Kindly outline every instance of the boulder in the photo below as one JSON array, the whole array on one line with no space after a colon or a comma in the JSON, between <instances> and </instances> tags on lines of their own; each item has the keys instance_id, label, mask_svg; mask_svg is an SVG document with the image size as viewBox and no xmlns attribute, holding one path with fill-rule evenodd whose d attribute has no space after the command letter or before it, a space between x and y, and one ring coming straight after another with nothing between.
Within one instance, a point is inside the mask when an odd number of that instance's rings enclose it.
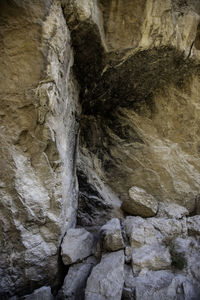
<instances>
[{"instance_id":1,"label":"boulder","mask_svg":"<svg viewBox=\"0 0 200 300\"><path fill-rule=\"evenodd\" d=\"M122 235L120 223L119 219L115 218L114 218L109 221L103 226L102 227L100 232L101 232L102 239L103 245L103 249L107 250L108 251L116 251L124 248L124 243Z\"/></svg>"},{"instance_id":2,"label":"boulder","mask_svg":"<svg viewBox=\"0 0 200 300\"><path fill-rule=\"evenodd\" d=\"M60 300L64 299L77 300L84 300L85 289L86 285L87 279L93 267L97 263L95 258L93 257L89 257L89 258L84 261L84 262L72 265L69 269L67 276L66 276L62 287L58 294L57 298L55 299Z\"/></svg>"},{"instance_id":3,"label":"boulder","mask_svg":"<svg viewBox=\"0 0 200 300\"><path fill-rule=\"evenodd\" d=\"M65 265L69 265L76 262L81 260L91 255L92 254L94 241L93 235L83 228L73 228L68 230L65 236L61 245L61 253L62 259Z\"/></svg>"},{"instance_id":4,"label":"boulder","mask_svg":"<svg viewBox=\"0 0 200 300\"><path fill-rule=\"evenodd\" d=\"M124 283L124 253L121 249L121 251L114 252L107 254L103 255L101 261L98 265L94 267L88 279L87 283L85 296L85 300L121 300L122 291Z\"/></svg>"},{"instance_id":5,"label":"boulder","mask_svg":"<svg viewBox=\"0 0 200 300\"><path fill-rule=\"evenodd\" d=\"M122 208L128 213L132 215L137 215L143 217L151 217L156 215L158 208L158 203L156 199L151 195L146 193L144 189L134 186L129 189L129 197L130 199L123 202Z\"/></svg>"},{"instance_id":6,"label":"boulder","mask_svg":"<svg viewBox=\"0 0 200 300\"><path fill-rule=\"evenodd\" d=\"M163 238L159 231L155 230L154 226L151 224L146 220L140 217L135 217L127 216L124 222L124 226L127 236L128 236L131 247L140 247L147 244L149 245L155 243L159 242Z\"/></svg>"},{"instance_id":7,"label":"boulder","mask_svg":"<svg viewBox=\"0 0 200 300\"><path fill-rule=\"evenodd\" d=\"M52 294L51 293L51 288L49 287L42 287L38 289L33 292L32 294L28 295L25 296L20 299L22 300L53 300L54 298Z\"/></svg>"},{"instance_id":8,"label":"boulder","mask_svg":"<svg viewBox=\"0 0 200 300\"><path fill-rule=\"evenodd\" d=\"M132 254L132 263L133 271L139 271L145 268L149 269L150 270L160 270L167 269L171 267L171 259L169 251L166 247L159 245L152 245L154 246L145 245L145 246L138 248L133 249Z\"/></svg>"}]
</instances>

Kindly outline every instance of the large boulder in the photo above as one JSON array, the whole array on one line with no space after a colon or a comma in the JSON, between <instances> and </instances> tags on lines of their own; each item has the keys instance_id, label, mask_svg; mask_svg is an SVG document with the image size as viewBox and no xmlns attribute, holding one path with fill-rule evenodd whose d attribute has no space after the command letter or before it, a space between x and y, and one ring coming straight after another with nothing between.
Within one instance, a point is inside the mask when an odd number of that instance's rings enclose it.
<instances>
[{"instance_id":1,"label":"large boulder","mask_svg":"<svg viewBox=\"0 0 200 300\"><path fill-rule=\"evenodd\" d=\"M92 234L87 231L83 228L73 228L68 230L65 236L61 245L61 254L64 264L69 265L76 262L81 260L91 255L93 250L94 243L94 239Z\"/></svg>"},{"instance_id":2,"label":"large boulder","mask_svg":"<svg viewBox=\"0 0 200 300\"><path fill-rule=\"evenodd\" d=\"M158 203L156 199L151 195L147 193L144 189L140 188L134 186L129 189L129 197L131 198L123 202L122 208L128 213L132 215L137 215L143 217L151 217L153 216L157 213L158 209Z\"/></svg>"},{"instance_id":3,"label":"large boulder","mask_svg":"<svg viewBox=\"0 0 200 300\"><path fill-rule=\"evenodd\" d=\"M85 300L121 300L122 291L124 283L124 253L121 249L121 251L114 252L107 254L103 255L101 261L98 265L94 267L91 274L88 279L86 289L85 296Z\"/></svg>"}]
</instances>

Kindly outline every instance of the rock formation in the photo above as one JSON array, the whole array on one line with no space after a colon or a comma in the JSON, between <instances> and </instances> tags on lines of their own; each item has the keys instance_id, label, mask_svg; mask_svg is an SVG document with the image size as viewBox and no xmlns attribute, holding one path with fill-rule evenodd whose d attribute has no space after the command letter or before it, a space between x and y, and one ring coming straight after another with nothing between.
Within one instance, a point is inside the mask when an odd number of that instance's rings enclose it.
<instances>
[{"instance_id":1,"label":"rock formation","mask_svg":"<svg viewBox=\"0 0 200 300\"><path fill-rule=\"evenodd\" d=\"M200 0L43 0L39 1L15 0L0 1L0 149L0 299L85 299L89 300L130 299L199 299L200 293L200 97Z\"/></svg>"}]
</instances>

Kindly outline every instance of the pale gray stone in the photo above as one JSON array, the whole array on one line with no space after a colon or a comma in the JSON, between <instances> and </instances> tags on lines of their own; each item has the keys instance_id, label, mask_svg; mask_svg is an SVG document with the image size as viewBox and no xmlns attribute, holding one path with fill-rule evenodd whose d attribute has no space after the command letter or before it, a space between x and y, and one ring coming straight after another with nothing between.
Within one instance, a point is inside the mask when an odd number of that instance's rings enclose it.
<instances>
[{"instance_id":1,"label":"pale gray stone","mask_svg":"<svg viewBox=\"0 0 200 300\"><path fill-rule=\"evenodd\" d=\"M168 248L165 247L158 244L158 245L154 244L153 246L151 245L146 245L142 247L138 248L134 248L132 251L132 262L133 272L146 268L150 270L156 270L169 269L171 266L171 257Z\"/></svg>"},{"instance_id":2,"label":"pale gray stone","mask_svg":"<svg viewBox=\"0 0 200 300\"><path fill-rule=\"evenodd\" d=\"M85 300L121 300L122 291L124 283L124 253L121 249L121 251L114 252L107 254L103 255L101 261L98 265L94 267L91 274L88 279L87 283L85 296Z\"/></svg>"},{"instance_id":3,"label":"pale gray stone","mask_svg":"<svg viewBox=\"0 0 200 300\"><path fill-rule=\"evenodd\" d=\"M189 211L184 207L175 203L171 203L163 202L164 203L160 203L159 206L158 217L164 217L171 218L180 219L184 217L189 215Z\"/></svg>"},{"instance_id":4,"label":"pale gray stone","mask_svg":"<svg viewBox=\"0 0 200 300\"><path fill-rule=\"evenodd\" d=\"M32 294L28 295L25 296L20 299L22 300L53 300L54 298L52 294L51 293L51 288L49 287L42 287L38 289L33 292Z\"/></svg>"},{"instance_id":5,"label":"pale gray stone","mask_svg":"<svg viewBox=\"0 0 200 300\"><path fill-rule=\"evenodd\" d=\"M104 249L108 251L116 251L124 248L124 243L122 235L120 223L119 219L115 218L114 218L109 221L103 226L101 228L100 232L102 240L103 245L103 249Z\"/></svg>"},{"instance_id":6,"label":"pale gray stone","mask_svg":"<svg viewBox=\"0 0 200 300\"><path fill-rule=\"evenodd\" d=\"M124 226L127 236L128 236L131 247L140 247L147 244L149 245L155 243L162 240L164 238L163 237L160 232L156 230L152 224L148 222L149 221L140 217L135 217L127 216L124 222Z\"/></svg>"},{"instance_id":7,"label":"pale gray stone","mask_svg":"<svg viewBox=\"0 0 200 300\"><path fill-rule=\"evenodd\" d=\"M187 235L187 230L186 219L184 216L184 218L179 220L175 219L163 218L152 218L148 219L149 226L151 223L155 229L161 233L163 237L163 241L168 243L169 242L173 239L177 237L186 237Z\"/></svg>"},{"instance_id":8,"label":"pale gray stone","mask_svg":"<svg viewBox=\"0 0 200 300\"><path fill-rule=\"evenodd\" d=\"M72 228L67 231L67 232L65 236L61 245L61 254L63 262L67 265L74 263L91 255L93 250L94 243L94 239L92 234L83 228Z\"/></svg>"},{"instance_id":9,"label":"pale gray stone","mask_svg":"<svg viewBox=\"0 0 200 300\"><path fill-rule=\"evenodd\" d=\"M65 278L63 285L56 298L56 299L61 300L61 299L78 300L84 300L85 290L87 280L90 273L93 267L95 266L97 262L95 258L94 257L90 257L81 263L75 264L71 266L70 267L67 275Z\"/></svg>"},{"instance_id":10,"label":"pale gray stone","mask_svg":"<svg viewBox=\"0 0 200 300\"><path fill-rule=\"evenodd\" d=\"M149 271L144 274L142 274L134 279L132 286L135 290L135 300L158 300L177 299L175 298L168 298L170 297L165 295L165 294L174 277L174 276L171 272L167 271ZM175 292L175 296L176 298L176 294Z\"/></svg>"}]
</instances>

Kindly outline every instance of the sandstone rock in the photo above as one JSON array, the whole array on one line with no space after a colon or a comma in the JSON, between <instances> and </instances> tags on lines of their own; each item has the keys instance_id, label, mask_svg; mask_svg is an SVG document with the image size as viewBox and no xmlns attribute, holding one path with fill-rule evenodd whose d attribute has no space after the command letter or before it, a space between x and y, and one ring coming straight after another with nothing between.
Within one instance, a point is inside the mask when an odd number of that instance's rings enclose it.
<instances>
[{"instance_id":1,"label":"sandstone rock","mask_svg":"<svg viewBox=\"0 0 200 300\"><path fill-rule=\"evenodd\" d=\"M69 269L67 276L65 278L63 285L56 298L56 299L60 300L64 299L77 300L84 300L85 291L86 283L92 269L96 264L97 263L95 258L94 257L90 257L81 263L72 265Z\"/></svg>"},{"instance_id":2,"label":"sandstone rock","mask_svg":"<svg viewBox=\"0 0 200 300\"><path fill-rule=\"evenodd\" d=\"M145 246L138 248L134 248L132 252L132 264L133 272L136 271L146 268L150 270L160 270L169 269L171 266L171 257L169 251L166 247L159 245L152 245L154 246L145 245Z\"/></svg>"},{"instance_id":3,"label":"sandstone rock","mask_svg":"<svg viewBox=\"0 0 200 300\"><path fill-rule=\"evenodd\" d=\"M191 213L199 213L197 198L199 194L200 170L200 140L199 135L200 113L199 99L200 89L199 64L200 60L200 2L195 0L180 1L144 0L94 0L46 0L36 1L15 0L0 2L0 94L1 98L0 109L0 176L0 233L0 298L6 299L40 284L57 285L58 255L61 241L67 229L75 226L78 190L76 171L78 167L79 194L78 222L85 226L103 225L112 217L123 217L121 202L126 206L131 204L129 191L132 186L142 189L151 199L183 206ZM177 253L186 253L187 265L179 272L188 273L187 278L175 279L173 285L155 293L157 299L176 298L192 297L196 286L191 280L199 280L199 241L198 218L193 217L187 222L190 238L186 237L184 211L176 207L159 214L163 218L167 217L174 221L164 221L166 229L160 221L146 222L142 234L142 225L136 225L136 237L128 233L139 263L143 263L137 251L144 250L144 265L149 265L157 259L154 249L162 249L161 242L171 240L176 236L182 236L178 243ZM156 215L156 209L142 200L129 207L132 214L138 213L144 217ZM152 256L146 253L144 247L152 249ZM174 223L180 216L181 222ZM162 259L168 259L164 253ZM79 103L81 103L81 119ZM82 173L86 179L82 181Z\"/></svg>"},{"instance_id":4,"label":"sandstone rock","mask_svg":"<svg viewBox=\"0 0 200 300\"><path fill-rule=\"evenodd\" d=\"M156 199L152 196L146 193L143 189L137 187L133 187L129 189L129 194L130 200L128 201L124 201L123 204L122 208L128 213L132 215L138 215L142 217L150 217L154 216L157 212L158 208L158 203Z\"/></svg>"},{"instance_id":5,"label":"sandstone rock","mask_svg":"<svg viewBox=\"0 0 200 300\"><path fill-rule=\"evenodd\" d=\"M150 245L158 242L162 240L162 236L159 231L156 230L151 223L147 221L147 220L140 217L133 217L127 216L124 222L124 226L127 236L128 236L131 247L140 247L144 245Z\"/></svg>"},{"instance_id":6,"label":"sandstone rock","mask_svg":"<svg viewBox=\"0 0 200 300\"><path fill-rule=\"evenodd\" d=\"M120 199L125 203L124 208L130 201L129 190L132 185L144 189L147 193L162 202L176 203L187 208L190 212L194 210L196 196L199 192L199 160L198 149L199 139L198 135L199 111L198 106L199 78L194 71L195 65L199 63L199 51L196 46L199 40L199 6L196 1L167 1L161 4L162 1L127 1L126 5L120 0L117 7L115 1L101 1L99 7L102 15L105 37L92 16L89 23L81 22L81 26L74 27L72 35L76 49L75 62L77 59L77 74L81 74L79 81L82 87L83 103L83 112L80 133L80 145L81 161L89 160L93 173L97 174L102 182L109 186ZM95 50L95 55L91 56L91 49ZM79 42L85 39L87 43ZM72 19L78 15L75 13ZM90 42L95 39L95 43Z\"/></svg>"},{"instance_id":7,"label":"sandstone rock","mask_svg":"<svg viewBox=\"0 0 200 300\"><path fill-rule=\"evenodd\" d=\"M52 294L51 293L51 288L49 287L42 287L38 289L33 292L32 294L28 295L25 296L20 299L24 300L53 300L54 298Z\"/></svg>"},{"instance_id":8,"label":"sandstone rock","mask_svg":"<svg viewBox=\"0 0 200 300\"><path fill-rule=\"evenodd\" d=\"M85 296L85 300L95 300L93 299L100 300L121 300L122 291L124 283L124 255L123 251L111 252L113 253L103 255L101 262L97 266L93 268L92 272L88 279L86 289Z\"/></svg>"},{"instance_id":9,"label":"sandstone rock","mask_svg":"<svg viewBox=\"0 0 200 300\"><path fill-rule=\"evenodd\" d=\"M120 223L119 219L115 218L113 218L103 226L101 228L100 233L103 240L103 248L108 251L116 251L124 248L124 244L122 235Z\"/></svg>"},{"instance_id":10,"label":"sandstone rock","mask_svg":"<svg viewBox=\"0 0 200 300\"><path fill-rule=\"evenodd\" d=\"M83 228L73 228L68 230L65 236L61 245L61 254L64 264L68 265L74 263L83 259L91 255L93 250L94 242L93 235L87 231Z\"/></svg>"},{"instance_id":11,"label":"sandstone rock","mask_svg":"<svg viewBox=\"0 0 200 300\"><path fill-rule=\"evenodd\" d=\"M200 215L198 215L191 217L187 218L187 223L188 231L189 235L199 236L200 234Z\"/></svg>"}]
</instances>

